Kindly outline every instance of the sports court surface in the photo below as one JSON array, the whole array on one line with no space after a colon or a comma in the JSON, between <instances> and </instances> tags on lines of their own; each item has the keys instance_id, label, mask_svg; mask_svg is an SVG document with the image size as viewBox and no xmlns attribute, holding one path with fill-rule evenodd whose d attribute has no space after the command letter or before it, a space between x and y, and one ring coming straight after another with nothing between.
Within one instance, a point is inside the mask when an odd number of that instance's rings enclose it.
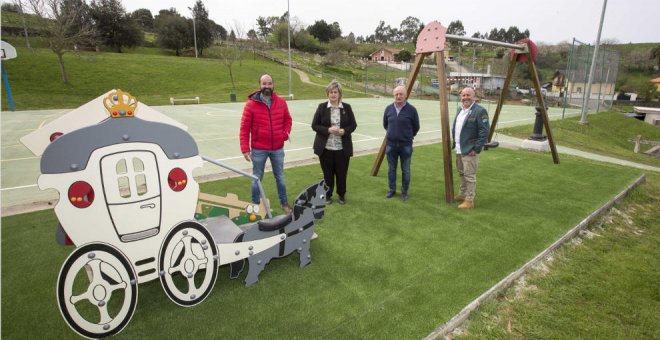
<instances>
[{"instance_id":1,"label":"sports court surface","mask_svg":"<svg viewBox=\"0 0 660 340\"><path fill-rule=\"evenodd\" d=\"M0 196L3 215L13 210L8 208L29 206L36 202L45 202L59 198L55 190L42 191L35 185L40 174L39 167L40 157L34 155L18 141L18 139L70 111L66 110L53 110L2 112L0 119L1 127L1 171ZM164 106L154 106L153 108L186 125L198 144L201 155L218 160L233 167L251 172L251 163L244 160L239 147L239 134L240 120L244 103L212 104ZM358 127L353 136L354 149L356 153L375 152L380 146L384 137L384 131L382 125L382 116L385 106L392 102L392 98L353 98L346 101L351 104L355 113ZM290 100L289 106L293 119L291 140L285 144L287 166L316 159L311 148L315 134L310 125L315 109L322 100ZM441 139L440 118L440 102L432 100L413 100L409 101L417 108L420 116L421 128L414 143L427 143L437 141ZM533 123L535 118L535 107L504 105L496 128ZM195 172L196 178L214 178L230 172L213 164L207 163ZM548 112L551 120L580 115L579 110L573 109L550 108ZM454 101L449 103L450 125L458 104ZM482 103L492 117L496 108L496 103Z\"/></svg>"}]
</instances>

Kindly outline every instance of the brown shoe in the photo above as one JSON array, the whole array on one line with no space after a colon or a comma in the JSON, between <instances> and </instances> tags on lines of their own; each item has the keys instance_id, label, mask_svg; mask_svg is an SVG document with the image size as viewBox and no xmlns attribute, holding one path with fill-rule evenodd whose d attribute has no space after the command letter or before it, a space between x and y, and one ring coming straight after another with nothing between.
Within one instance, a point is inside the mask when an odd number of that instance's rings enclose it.
<instances>
[{"instance_id":1,"label":"brown shoe","mask_svg":"<svg viewBox=\"0 0 660 340\"><path fill-rule=\"evenodd\" d=\"M470 209L474 208L474 202L470 200L465 200L465 201L457 207L460 209Z\"/></svg>"},{"instance_id":2,"label":"brown shoe","mask_svg":"<svg viewBox=\"0 0 660 340\"><path fill-rule=\"evenodd\" d=\"M292 209L291 208L288 204L289 203L285 203L281 205L282 210L287 214L291 213Z\"/></svg>"},{"instance_id":3,"label":"brown shoe","mask_svg":"<svg viewBox=\"0 0 660 340\"><path fill-rule=\"evenodd\" d=\"M454 201L461 202L465 200L465 197L466 196L458 194L460 195L455 195L454 197Z\"/></svg>"}]
</instances>

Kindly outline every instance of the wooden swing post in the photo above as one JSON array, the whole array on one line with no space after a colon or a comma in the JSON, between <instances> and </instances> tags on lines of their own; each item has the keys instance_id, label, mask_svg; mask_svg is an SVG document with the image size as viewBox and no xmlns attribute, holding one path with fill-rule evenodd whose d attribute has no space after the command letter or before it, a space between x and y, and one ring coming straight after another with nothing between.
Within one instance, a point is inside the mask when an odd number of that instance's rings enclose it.
<instances>
[{"instance_id":1,"label":"wooden swing post","mask_svg":"<svg viewBox=\"0 0 660 340\"><path fill-rule=\"evenodd\" d=\"M449 96L447 89L447 78L444 59L444 46L446 39L458 40L511 48L512 56L504 83L493 119L487 141L491 142L498 119L502 109L503 103L506 97L516 63L527 61L534 86L538 103L551 150L554 163L559 165L559 159L554 142L535 64L536 52L535 45L528 39L524 39L518 44L512 44L503 42L446 34L447 28L443 27L436 20L427 25L419 34L417 40L415 64L407 80L407 95L409 96L412 92L414 82L421 68L425 56L435 53L439 88L442 142L445 185L445 199L447 203L453 203L453 179L450 137L449 114L448 104ZM385 155L387 140L384 138L371 171L371 175L376 177Z\"/></svg>"}]
</instances>

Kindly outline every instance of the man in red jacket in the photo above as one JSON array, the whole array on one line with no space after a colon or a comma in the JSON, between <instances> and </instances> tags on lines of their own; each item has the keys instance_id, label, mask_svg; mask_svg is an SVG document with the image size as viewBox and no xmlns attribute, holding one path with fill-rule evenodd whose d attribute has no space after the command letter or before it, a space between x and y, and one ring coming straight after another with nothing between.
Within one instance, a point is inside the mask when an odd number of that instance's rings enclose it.
<instances>
[{"instance_id":1,"label":"man in red jacket","mask_svg":"<svg viewBox=\"0 0 660 340\"><path fill-rule=\"evenodd\" d=\"M292 119L286 101L273 92L274 84L271 75L265 74L260 77L260 90L254 92L248 96L248 100L245 106L241 120L240 133L240 143L241 151L247 161L252 161L253 167L253 174L262 181L266 160L270 158L272 168L282 209L287 213L291 212L287 197L284 173L284 142L289 139L292 125ZM260 194L257 182L252 182L252 203L260 204Z\"/></svg>"}]
</instances>

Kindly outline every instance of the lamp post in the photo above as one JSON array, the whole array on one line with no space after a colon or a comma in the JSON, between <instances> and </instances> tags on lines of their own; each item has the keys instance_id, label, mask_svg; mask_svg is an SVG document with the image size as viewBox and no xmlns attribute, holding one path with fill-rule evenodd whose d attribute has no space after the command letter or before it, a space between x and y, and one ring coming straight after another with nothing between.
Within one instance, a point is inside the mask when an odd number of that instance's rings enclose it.
<instances>
[{"instance_id":1,"label":"lamp post","mask_svg":"<svg viewBox=\"0 0 660 340\"><path fill-rule=\"evenodd\" d=\"M188 7L189 10L191 10L192 14L193 25L194 41L195 54L195 58L198 58L198 53L196 37L196 28L195 17L195 13L191 7Z\"/></svg>"},{"instance_id":2,"label":"lamp post","mask_svg":"<svg viewBox=\"0 0 660 340\"><path fill-rule=\"evenodd\" d=\"M293 96L292 91L292 84L291 67L292 63L291 58L290 30L291 32L290 23L290 13L289 0L287 0L287 24L288 46L288 67L289 89L289 98L290 100Z\"/></svg>"},{"instance_id":3,"label":"lamp post","mask_svg":"<svg viewBox=\"0 0 660 340\"><path fill-rule=\"evenodd\" d=\"M583 101L581 116L579 123L581 125L588 125L587 115L591 94L591 89L594 75L595 65L597 58L600 42L601 35L605 12L606 10L607 0L604 0L600 20L597 36L597 38L592 58L588 80L585 93L586 100Z\"/></svg>"}]
</instances>

